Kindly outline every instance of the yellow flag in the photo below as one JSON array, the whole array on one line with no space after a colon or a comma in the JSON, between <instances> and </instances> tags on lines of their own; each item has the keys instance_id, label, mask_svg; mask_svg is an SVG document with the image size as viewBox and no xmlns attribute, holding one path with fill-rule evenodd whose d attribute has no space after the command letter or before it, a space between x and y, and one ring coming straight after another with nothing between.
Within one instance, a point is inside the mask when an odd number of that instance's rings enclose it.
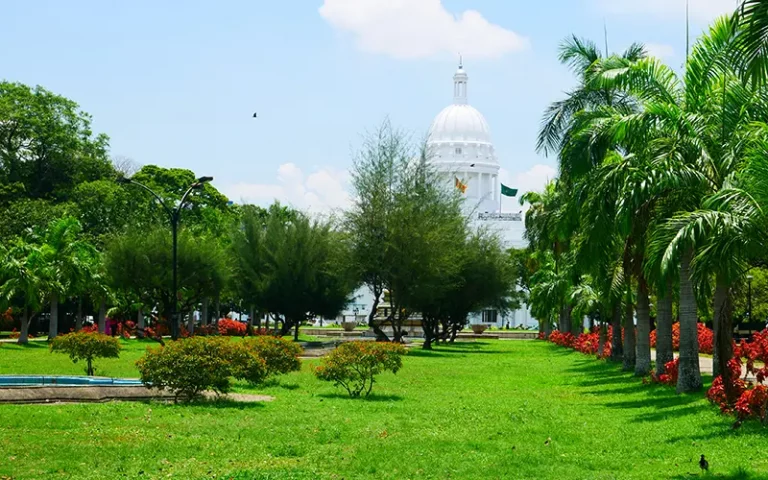
<instances>
[{"instance_id":1,"label":"yellow flag","mask_svg":"<svg viewBox=\"0 0 768 480\"><path fill-rule=\"evenodd\" d=\"M465 193L467 188L467 185L460 180L459 181L458 177L455 177L455 187L461 191L463 193Z\"/></svg>"}]
</instances>

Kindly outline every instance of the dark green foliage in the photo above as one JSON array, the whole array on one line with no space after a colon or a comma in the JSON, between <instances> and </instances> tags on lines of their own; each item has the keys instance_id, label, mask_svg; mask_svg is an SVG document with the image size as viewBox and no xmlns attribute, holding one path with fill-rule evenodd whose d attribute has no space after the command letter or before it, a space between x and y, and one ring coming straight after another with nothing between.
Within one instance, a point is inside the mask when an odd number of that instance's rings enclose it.
<instances>
[{"instance_id":1,"label":"dark green foliage","mask_svg":"<svg viewBox=\"0 0 768 480\"><path fill-rule=\"evenodd\" d=\"M267 375L278 375L301 370L301 362L299 358L303 351L300 345L284 338L267 335L248 338L244 340L245 347L266 362Z\"/></svg>"},{"instance_id":2,"label":"dark green foliage","mask_svg":"<svg viewBox=\"0 0 768 480\"><path fill-rule=\"evenodd\" d=\"M176 401L181 397L190 401L206 390L212 390L220 394L228 392L231 387L231 377L241 378L253 383L260 383L266 376L266 362L239 343L235 343L226 338L214 337L194 337L171 342L164 346L147 350L146 354L136 362L143 382L152 388L167 389L174 393Z\"/></svg>"},{"instance_id":3,"label":"dark green foliage","mask_svg":"<svg viewBox=\"0 0 768 480\"><path fill-rule=\"evenodd\" d=\"M86 373L90 376L94 375L93 362L96 358L118 358L121 348L120 342L117 338L98 333L75 332L59 336L54 339L50 345L51 352L55 352L68 354L71 360L76 363L80 360L86 361Z\"/></svg>"}]
</instances>

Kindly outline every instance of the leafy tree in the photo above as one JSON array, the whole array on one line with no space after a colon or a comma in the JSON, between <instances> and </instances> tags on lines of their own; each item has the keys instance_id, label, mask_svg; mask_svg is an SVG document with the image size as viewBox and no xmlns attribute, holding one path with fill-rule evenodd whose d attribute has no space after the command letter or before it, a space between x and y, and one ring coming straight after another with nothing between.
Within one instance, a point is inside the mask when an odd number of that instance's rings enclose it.
<instances>
[{"instance_id":1,"label":"leafy tree","mask_svg":"<svg viewBox=\"0 0 768 480\"><path fill-rule=\"evenodd\" d=\"M108 137L92 133L90 116L80 110L75 102L50 92L40 86L32 88L21 83L0 82L0 167L0 184L18 186L29 198L43 198L63 201L69 199L76 184L112 176L113 169L107 157Z\"/></svg>"},{"instance_id":2,"label":"leafy tree","mask_svg":"<svg viewBox=\"0 0 768 480\"><path fill-rule=\"evenodd\" d=\"M298 340L299 325L312 316L336 316L348 301L353 285L346 269L344 259L347 255L347 242L341 233L333 229L330 223L311 220L303 214L295 213L289 221L279 206L270 210L266 225L259 211L251 210L244 213L242 229L236 233L233 243L233 252L238 261L237 272L241 288L259 309L269 312L282 320L282 335L294 330L294 339Z\"/></svg>"},{"instance_id":3,"label":"leafy tree","mask_svg":"<svg viewBox=\"0 0 768 480\"><path fill-rule=\"evenodd\" d=\"M156 228L147 232L133 231L120 236L115 236L107 242L105 265L106 283L113 288L134 293L138 296L142 304L150 306L156 305L167 319L171 319L175 294L172 290L172 268L171 235L165 228ZM178 277L180 312L188 311L195 307L205 298L212 298L222 291L227 281L228 273L228 259L217 241L205 236L194 236L186 230L181 230L178 240Z\"/></svg>"},{"instance_id":4,"label":"leafy tree","mask_svg":"<svg viewBox=\"0 0 768 480\"><path fill-rule=\"evenodd\" d=\"M51 352L55 352L68 354L74 364L83 359L86 363L86 373L89 377L94 375L93 361L97 358L118 358L121 349L121 345L118 339L113 337L98 333L80 332L75 332L59 336L54 339L50 346Z\"/></svg>"},{"instance_id":5,"label":"leafy tree","mask_svg":"<svg viewBox=\"0 0 768 480\"><path fill-rule=\"evenodd\" d=\"M21 314L21 329L18 343L23 344L28 343L29 326L31 321L43 306L48 288L44 277L41 273L43 266L40 261L40 252L37 246L22 239L16 239L9 248L0 248L3 257L0 263L0 301L4 307L12 307Z\"/></svg>"}]
</instances>

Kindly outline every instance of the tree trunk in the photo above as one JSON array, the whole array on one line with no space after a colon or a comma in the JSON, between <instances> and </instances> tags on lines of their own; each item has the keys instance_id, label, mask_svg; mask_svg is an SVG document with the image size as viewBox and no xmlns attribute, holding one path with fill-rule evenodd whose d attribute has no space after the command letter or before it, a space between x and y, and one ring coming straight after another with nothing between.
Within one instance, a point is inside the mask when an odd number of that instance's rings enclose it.
<instances>
[{"instance_id":1,"label":"tree trunk","mask_svg":"<svg viewBox=\"0 0 768 480\"><path fill-rule=\"evenodd\" d=\"M584 318L573 318L573 307L568 307L566 313L570 330L574 337L577 337L583 333L584 329Z\"/></svg>"},{"instance_id":2,"label":"tree trunk","mask_svg":"<svg viewBox=\"0 0 768 480\"><path fill-rule=\"evenodd\" d=\"M713 360L713 378L723 374L723 381L729 380L725 385L730 385L729 372L727 368L728 361L733 358L732 333L732 301L730 293L730 287L726 281L719 275L716 277L716 285L714 297L713 324L714 337Z\"/></svg>"},{"instance_id":3,"label":"tree trunk","mask_svg":"<svg viewBox=\"0 0 768 480\"><path fill-rule=\"evenodd\" d=\"M373 300L371 309L368 316L368 326L372 329L376 336L376 341L389 341L388 336L384 332L375 322L375 318L378 307L380 300L381 293L373 289Z\"/></svg>"},{"instance_id":4,"label":"tree trunk","mask_svg":"<svg viewBox=\"0 0 768 480\"><path fill-rule=\"evenodd\" d=\"M680 289L679 312L680 334L679 357L679 371L677 387L678 393L699 391L702 387L702 383L699 362L699 349L698 342L696 301L690 275L690 266L693 256L693 249L687 249L682 256L680 266Z\"/></svg>"},{"instance_id":5,"label":"tree trunk","mask_svg":"<svg viewBox=\"0 0 768 480\"><path fill-rule=\"evenodd\" d=\"M552 318L548 318L544 320L543 319L544 325L544 329L545 337L548 339L552 331L552 326L553 320Z\"/></svg>"},{"instance_id":6,"label":"tree trunk","mask_svg":"<svg viewBox=\"0 0 768 480\"><path fill-rule=\"evenodd\" d=\"M626 371L634 371L636 360L636 343L634 319L634 310L632 302L631 294L628 286L626 294L627 299L626 300L623 323L623 332L624 336L623 345L623 363L622 368Z\"/></svg>"},{"instance_id":7,"label":"tree trunk","mask_svg":"<svg viewBox=\"0 0 768 480\"><path fill-rule=\"evenodd\" d=\"M607 327L605 321L601 321L599 327L599 339L597 355L598 358L601 358L603 353L604 348L607 341Z\"/></svg>"},{"instance_id":8,"label":"tree trunk","mask_svg":"<svg viewBox=\"0 0 768 480\"><path fill-rule=\"evenodd\" d=\"M145 320L142 306L141 308L139 306L137 316L137 335L136 333L137 338L144 338Z\"/></svg>"},{"instance_id":9,"label":"tree trunk","mask_svg":"<svg viewBox=\"0 0 768 480\"><path fill-rule=\"evenodd\" d=\"M29 309L25 306L22 313L21 322L21 328L20 335L17 341L18 344L27 344L29 340L29 323L30 325Z\"/></svg>"},{"instance_id":10,"label":"tree trunk","mask_svg":"<svg viewBox=\"0 0 768 480\"><path fill-rule=\"evenodd\" d=\"M215 308L215 312L214 321L217 326L219 318L220 320L221 312L220 297L217 295Z\"/></svg>"},{"instance_id":11,"label":"tree trunk","mask_svg":"<svg viewBox=\"0 0 768 480\"><path fill-rule=\"evenodd\" d=\"M58 299L58 292L53 292L50 297L50 313L49 326L48 341L53 340L57 336L58 332L58 308L59 304Z\"/></svg>"},{"instance_id":12,"label":"tree trunk","mask_svg":"<svg viewBox=\"0 0 768 480\"><path fill-rule=\"evenodd\" d=\"M194 334L195 323L194 318L194 312L190 312L188 313L187 322L187 328L189 336Z\"/></svg>"},{"instance_id":13,"label":"tree trunk","mask_svg":"<svg viewBox=\"0 0 768 480\"><path fill-rule=\"evenodd\" d=\"M621 310L621 303L617 301L613 304L612 315L611 353L610 360L617 362L623 359L622 325L621 324L622 319Z\"/></svg>"},{"instance_id":14,"label":"tree trunk","mask_svg":"<svg viewBox=\"0 0 768 480\"><path fill-rule=\"evenodd\" d=\"M253 335L254 333L255 310L255 306L252 305L250 308L250 312L248 324L249 328L249 334Z\"/></svg>"},{"instance_id":15,"label":"tree trunk","mask_svg":"<svg viewBox=\"0 0 768 480\"><path fill-rule=\"evenodd\" d=\"M202 302L201 315L201 326L206 326L210 323L209 320L209 300L206 296L206 298L204 298Z\"/></svg>"},{"instance_id":16,"label":"tree trunk","mask_svg":"<svg viewBox=\"0 0 768 480\"><path fill-rule=\"evenodd\" d=\"M648 375L651 370L650 326L650 307L648 286L643 274L638 278L637 303L637 328L636 351L635 375L643 377Z\"/></svg>"},{"instance_id":17,"label":"tree trunk","mask_svg":"<svg viewBox=\"0 0 768 480\"><path fill-rule=\"evenodd\" d=\"M672 281L669 277L666 282L666 287L664 291L659 293L658 298L656 328L656 366L655 371L657 376L665 373L665 364L674 360L672 333Z\"/></svg>"},{"instance_id":18,"label":"tree trunk","mask_svg":"<svg viewBox=\"0 0 768 480\"><path fill-rule=\"evenodd\" d=\"M424 342L422 348L426 350L432 350L432 344L434 332L434 326L431 320L428 319L427 316L423 316L422 321L422 325L424 332Z\"/></svg>"},{"instance_id":19,"label":"tree trunk","mask_svg":"<svg viewBox=\"0 0 768 480\"><path fill-rule=\"evenodd\" d=\"M103 334L105 333L106 321L106 300L101 298L100 302L98 314L98 331Z\"/></svg>"},{"instance_id":20,"label":"tree trunk","mask_svg":"<svg viewBox=\"0 0 768 480\"><path fill-rule=\"evenodd\" d=\"M82 297L78 297L78 302L76 318L76 322L75 329L76 331L80 331L82 329L83 323Z\"/></svg>"},{"instance_id":21,"label":"tree trunk","mask_svg":"<svg viewBox=\"0 0 768 480\"><path fill-rule=\"evenodd\" d=\"M302 323L298 320L295 321L294 330L294 341L298 342L299 340L299 333L300 323Z\"/></svg>"}]
</instances>

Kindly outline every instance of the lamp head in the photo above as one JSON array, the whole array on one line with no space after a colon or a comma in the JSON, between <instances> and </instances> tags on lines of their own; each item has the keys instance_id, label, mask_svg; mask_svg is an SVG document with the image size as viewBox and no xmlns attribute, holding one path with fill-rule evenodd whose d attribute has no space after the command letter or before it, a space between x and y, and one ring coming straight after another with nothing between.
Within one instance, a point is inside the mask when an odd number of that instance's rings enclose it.
<instances>
[{"instance_id":1,"label":"lamp head","mask_svg":"<svg viewBox=\"0 0 768 480\"><path fill-rule=\"evenodd\" d=\"M201 184L209 182L213 180L213 177L211 176L204 176L197 179L197 182Z\"/></svg>"}]
</instances>

